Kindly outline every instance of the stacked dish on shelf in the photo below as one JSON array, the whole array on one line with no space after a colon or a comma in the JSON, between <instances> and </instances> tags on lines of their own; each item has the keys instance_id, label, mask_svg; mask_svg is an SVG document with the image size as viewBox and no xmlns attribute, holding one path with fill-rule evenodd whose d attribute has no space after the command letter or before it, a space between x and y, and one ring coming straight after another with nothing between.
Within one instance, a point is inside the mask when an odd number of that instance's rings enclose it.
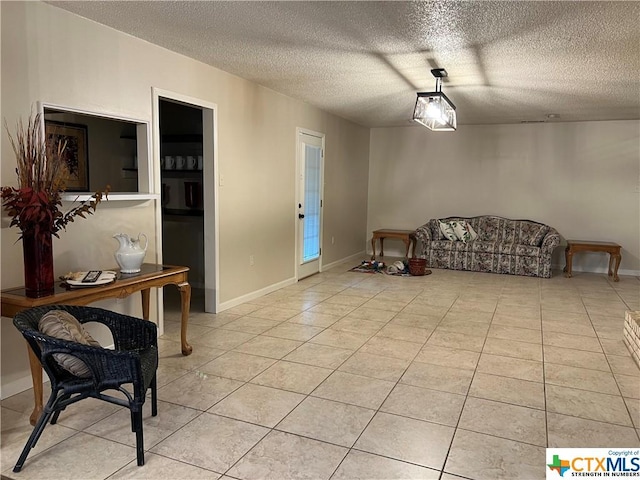
<instances>
[{"instance_id":1,"label":"stacked dish on shelf","mask_svg":"<svg viewBox=\"0 0 640 480\"><path fill-rule=\"evenodd\" d=\"M196 156L192 155L185 156L179 155L176 156L168 155L160 158L161 169L166 170L181 170L202 171L203 167L203 155Z\"/></svg>"}]
</instances>

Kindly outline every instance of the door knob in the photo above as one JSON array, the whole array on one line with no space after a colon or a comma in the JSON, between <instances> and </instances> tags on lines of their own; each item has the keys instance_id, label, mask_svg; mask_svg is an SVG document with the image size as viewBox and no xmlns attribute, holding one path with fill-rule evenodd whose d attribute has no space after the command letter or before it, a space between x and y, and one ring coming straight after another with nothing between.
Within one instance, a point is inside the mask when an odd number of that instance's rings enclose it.
<instances>
[{"instance_id":1,"label":"door knob","mask_svg":"<svg viewBox=\"0 0 640 480\"><path fill-rule=\"evenodd\" d=\"M304 218L304 214L300 214L298 215L299 219L303 219Z\"/></svg>"}]
</instances>

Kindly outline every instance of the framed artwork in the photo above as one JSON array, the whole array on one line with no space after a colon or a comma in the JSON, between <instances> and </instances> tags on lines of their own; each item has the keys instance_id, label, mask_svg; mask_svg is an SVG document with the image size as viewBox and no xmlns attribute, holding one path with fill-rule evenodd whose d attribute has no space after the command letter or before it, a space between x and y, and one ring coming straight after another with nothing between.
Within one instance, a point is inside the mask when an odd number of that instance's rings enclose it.
<instances>
[{"instance_id":1,"label":"framed artwork","mask_svg":"<svg viewBox=\"0 0 640 480\"><path fill-rule=\"evenodd\" d=\"M45 131L47 140L55 142L59 140L66 143L66 147L63 155L70 173L69 179L67 183L67 191L89 191L89 176L88 153L87 126L83 125L45 120Z\"/></svg>"}]
</instances>

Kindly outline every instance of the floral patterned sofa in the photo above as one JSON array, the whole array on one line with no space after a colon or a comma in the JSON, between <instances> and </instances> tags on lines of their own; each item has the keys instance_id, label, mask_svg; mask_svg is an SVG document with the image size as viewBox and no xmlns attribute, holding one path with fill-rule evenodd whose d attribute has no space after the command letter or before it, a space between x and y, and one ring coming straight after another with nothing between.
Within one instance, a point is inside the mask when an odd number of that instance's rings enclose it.
<instances>
[{"instance_id":1,"label":"floral patterned sofa","mask_svg":"<svg viewBox=\"0 0 640 480\"><path fill-rule=\"evenodd\" d=\"M458 217L451 217L443 219L432 219L415 231L418 242L415 256L427 259L427 267L543 277L547 278L551 277L551 258L553 251L560 243L560 236L555 229L547 225L528 220L513 220L496 216L485 215L470 218ZM446 222L455 221L467 221L477 234L477 239L470 241L452 241L447 239L440 230L440 221Z\"/></svg>"}]
</instances>

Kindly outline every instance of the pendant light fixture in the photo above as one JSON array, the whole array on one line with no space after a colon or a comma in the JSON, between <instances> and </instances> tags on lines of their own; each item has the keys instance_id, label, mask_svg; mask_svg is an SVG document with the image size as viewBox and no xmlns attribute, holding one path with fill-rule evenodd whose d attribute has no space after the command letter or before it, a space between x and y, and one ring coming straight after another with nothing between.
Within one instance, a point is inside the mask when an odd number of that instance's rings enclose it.
<instances>
[{"instance_id":1,"label":"pendant light fixture","mask_svg":"<svg viewBox=\"0 0 640 480\"><path fill-rule=\"evenodd\" d=\"M413 115L413 120L434 131L455 131L457 126L456 111L456 107L451 101L442 91L442 78L449 76L444 68L431 69L432 74L436 79L436 85L435 92L418 92Z\"/></svg>"}]
</instances>

